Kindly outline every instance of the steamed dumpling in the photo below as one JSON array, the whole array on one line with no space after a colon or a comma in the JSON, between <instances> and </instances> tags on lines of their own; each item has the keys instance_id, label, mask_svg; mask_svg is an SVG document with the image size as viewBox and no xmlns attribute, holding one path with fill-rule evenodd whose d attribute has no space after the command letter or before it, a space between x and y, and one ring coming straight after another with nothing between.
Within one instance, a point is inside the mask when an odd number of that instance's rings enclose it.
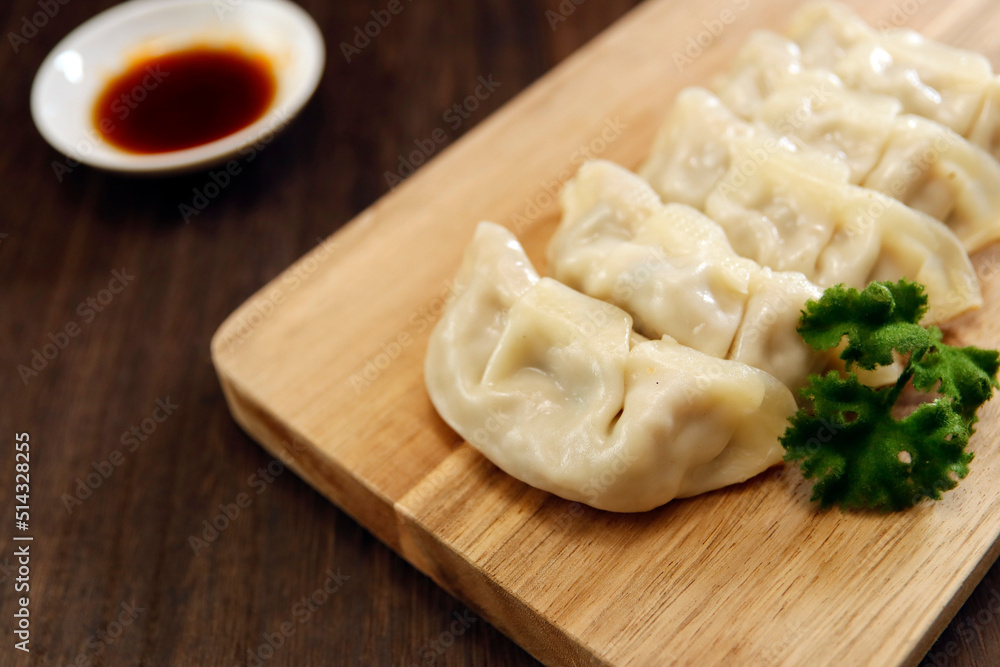
<instances>
[{"instance_id":1,"label":"steamed dumpling","mask_svg":"<svg viewBox=\"0 0 1000 667\"><path fill-rule=\"evenodd\" d=\"M779 88L759 105L755 119L776 133L788 136L803 150L814 149L844 162L851 169L850 182L880 192L945 223L972 253L1000 238L1000 165L987 153L945 126L911 114L901 114L898 102L886 96L828 87Z\"/></svg>"},{"instance_id":2,"label":"steamed dumpling","mask_svg":"<svg viewBox=\"0 0 1000 667\"><path fill-rule=\"evenodd\" d=\"M791 140L772 133L763 127L754 125L738 117L715 96L704 88L690 87L680 91L666 120L658 133L648 159L638 171L664 201L682 203L703 210L709 195L730 172L735 152L748 142L758 141L763 151L757 161L764 162L770 152L799 150ZM814 172L822 172L825 179L847 182L850 176L850 168L835 158L812 151L816 154L810 169ZM754 165L740 165L740 169L752 169Z\"/></svg>"},{"instance_id":3,"label":"steamed dumpling","mask_svg":"<svg viewBox=\"0 0 1000 667\"><path fill-rule=\"evenodd\" d=\"M637 332L655 339L667 334L681 343L716 357L725 357L742 320L752 275L760 269L754 262L734 254L723 230L690 206L679 204L664 206L654 191L642 180L621 167L605 161L585 162L575 177L565 184L561 196L563 219L548 247L548 266L553 277L575 289L623 308L634 318Z\"/></svg>"},{"instance_id":4,"label":"steamed dumpling","mask_svg":"<svg viewBox=\"0 0 1000 667\"><path fill-rule=\"evenodd\" d=\"M880 193L824 178L812 168L816 158L808 154L782 150L768 151L760 140L747 142L736 151L730 170L706 201L705 213L723 227L735 251L775 270L799 271L821 287L842 283L861 289L871 281L906 277L925 285L934 321L944 321L982 303L978 282L968 257L959 239L944 224Z\"/></svg>"},{"instance_id":5,"label":"steamed dumpling","mask_svg":"<svg viewBox=\"0 0 1000 667\"><path fill-rule=\"evenodd\" d=\"M863 186L886 194L945 223L960 239L968 252L974 252L1000 239L1000 165L991 156L947 128L926 119L910 115L897 118L879 162L863 182Z\"/></svg>"},{"instance_id":6,"label":"steamed dumpling","mask_svg":"<svg viewBox=\"0 0 1000 667\"><path fill-rule=\"evenodd\" d=\"M597 160L584 164L562 192L563 218L548 248L549 271L556 279L591 296L619 306L633 317L637 331L653 339L668 336L712 356L734 359L762 369L793 388L803 385L808 374L819 370L825 359L806 346L795 331L805 301L819 298L822 291L801 275L770 271L734 252L720 226L688 205L673 203L664 205L647 183L627 170L610 162Z\"/></svg>"},{"instance_id":7,"label":"steamed dumpling","mask_svg":"<svg viewBox=\"0 0 1000 667\"><path fill-rule=\"evenodd\" d=\"M803 150L812 149L845 163L850 169L849 182L884 193L945 223L957 234L970 253L1000 239L1000 167L989 153L947 127L933 121L910 114L902 114L903 106L894 97L844 88L837 76L793 64L797 48L782 37L769 33L757 33L751 40L732 77L720 81L720 99L740 104L747 118L727 121L736 124L744 135L751 124L787 138ZM988 101L981 114L981 122L975 126L975 142L994 150L1000 142L1000 114ZM720 105L703 99L700 103L702 113L711 113L722 127ZM687 117L698 117L691 98L687 100ZM695 129L688 141L693 142L703 124L695 122L690 126ZM671 131L684 137L683 127L675 126ZM1000 100L1000 87L992 93Z\"/></svg>"},{"instance_id":8,"label":"steamed dumpling","mask_svg":"<svg viewBox=\"0 0 1000 667\"><path fill-rule=\"evenodd\" d=\"M678 497L685 497L741 482L780 462L783 452L778 440L796 406L790 391L774 378L745 364L713 358L667 338L649 341L633 333L631 318L619 308L579 293L549 278L539 279L515 238L500 226L482 222L465 256L456 282L464 287L457 298L448 304L430 338L425 364L425 381L432 402L444 421L500 468L528 484L601 509L624 512L649 510Z\"/></svg>"},{"instance_id":9,"label":"steamed dumpling","mask_svg":"<svg viewBox=\"0 0 1000 667\"><path fill-rule=\"evenodd\" d=\"M718 75L712 83L712 88L727 107L740 117L748 119L755 117L761 104L774 92L785 88L814 86L821 90L832 88L843 88L843 84L835 74L827 70L803 67L801 48L792 40L771 31L759 30L752 33L736 55L729 71Z\"/></svg>"},{"instance_id":10,"label":"steamed dumpling","mask_svg":"<svg viewBox=\"0 0 1000 667\"><path fill-rule=\"evenodd\" d=\"M818 151L829 157L842 161L850 170L849 181L854 184L861 184L880 161L900 113L901 105L895 100L886 96L847 90L829 81L814 85L797 84L776 89L759 104L753 119L777 135L788 137L801 149Z\"/></svg>"},{"instance_id":11,"label":"steamed dumpling","mask_svg":"<svg viewBox=\"0 0 1000 667\"><path fill-rule=\"evenodd\" d=\"M704 108L722 105L732 112L730 122L750 124L765 132L787 139L801 149L816 151L849 167L848 181L859 184L878 162L901 108L899 102L887 96L848 90L837 76L826 70L802 67L799 46L782 36L765 30L753 33L738 55L732 72L716 80L717 99L705 91L695 100Z\"/></svg>"},{"instance_id":12,"label":"steamed dumpling","mask_svg":"<svg viewBox=\"0 0 1000 667\"><path fill-rule=\"evenodd\" d=\"M966 137L973 143L981 148L996 159L1000 161L1000 78L995 76L990 79L985 90L983 104Z\"/></svg>"},{"instance_id":13,"label":"steamed dumpling","mask_svg":"<svg viewBox=\"0 0 1000 667\"><path fill-rule=\"evenodd\" d=\"M763 266L751 281L750 294L744 309L744 317L734 339L727 358L770 372L794 391L805 385L809 374L822 372L831 361L831 354L817 352L804 343L797 329L805 303L810 300L818 300L823 291L799 272L775 271Z\"/></svg>"},{"instance_id":14,"label":"steamed dumpling","mask_svg":"<svg viewBox=\"0 0 1000 667\"><path fill-rule=\"evenodd\" d=\"M665 201L682 203L701 209L708 195L729 169L734 142L753 135L755 131L753 127L742 121L708 91L696 86L680 90L669 113L658 133L648 159L638 172Z\"/></svg>"},{"instance_id":15,"label":"steamed dumpling","mask_svg":"<svg viewBox=\"0 0 1000 667\"><path fill-rule=\"evenodd\" d=\"M981 55L932 42L911 31L899 29L877 33L847 7L834 3L813 3L802 7L793 20L791 34L799 43L771 31L754 31L734 59L730 71L717 77L712 87L727 106L743 118L754 118L763 102L774 92L784 88L810 86L823 87L833 86L886 97L900 105L901 112L922 116L946 126L995 157L1000 157L1000 79L993 75L988 61Z\"/></svg>"},{"instance_id":16,"label":"steamed dumpling","mask_svg":"<svg viewBox=\"0 0 1000 667\"><path fill-rule=\"evenodd\" d=\"M864 182L919 207L931 207L954 226L961 240L940 222L874 190L851 186L852 169L863 170L860 159L850 163L837 149L864 143L864 132L855 123L853 140L845 132L827 143L830 153L776 134L761 123L753 124L739 118L707 90L691 88L683 90L654 144L653 153L639 172L666 202L690 202L722 226L735 252L778 271L798 271L822 288L842 282L859 289L872 280L908 278L925 284L935 321L944 321L981 304L979 285L964 249L978 247L1000 236L1000 225L993 208L1000 214L1000 172L979 182L976 175L1000 169L986 156L953 133L924 119L903 115L892 120L885 150ZM925 155L928 141L935 158L921 171L911 157ZM798 115L800 127L807 127L814 117ZM954 139L942 146L941 135ZM880 116L892 114L887 106ZM769 108L765 100L757 110ZM825 124L821 114L816 126Z\"/></svg>"},{"instance_id":17,"label":"steamed dumpling","mask_svg":"<svg viewBox=\"0 0 1000 667\"><path fill-rule=\"evenodd\" d=\"M893 96L900 101L905 112L931 119L963 135L970 130L981 108L987 86L992 77L992 68L985 57L969 51L954 48L928 40L912 30L896 29L879 32L871 28L850 9L838 3L819 2L806 5L794 16L789 34L800 45L803 66L831 70L850 88Z\"/></svg>"}]
</instances>

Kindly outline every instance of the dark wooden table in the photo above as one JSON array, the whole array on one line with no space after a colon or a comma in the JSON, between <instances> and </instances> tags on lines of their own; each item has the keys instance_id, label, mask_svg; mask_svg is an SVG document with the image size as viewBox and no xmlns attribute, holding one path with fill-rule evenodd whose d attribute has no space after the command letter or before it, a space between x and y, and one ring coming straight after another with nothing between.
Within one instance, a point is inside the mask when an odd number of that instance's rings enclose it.
<instances>
[{"instance_id":1,"label":"dark wooden table","mask_svg":"<svg viewBox=\"0 0 1000 667\"><path fill-rule=\"evenodd\" d=\"M262 285L386 191L385 172L396 169L399 154L440 126L443 113L475 87L477 75L490 71L503 85L447 138L452 142L636 4L629 0L591 0L553 27L546 10L558 11L560 0L409 3L349 64L338 46L387 3L302 2L323 29L329 52L327 68L317 94L300 117L187 225L178 210L205 181L205 173L162 179L131 179L82 167L66 172L53 166L65 160L42 140L29 120L28 95L36 67L60 38L113 0L6 0L0 9L0 247L0 429L4 453L0 467L0 587L0 664L31 665L520 665L535 664L531 657L428 580L292 474L267 472L269 458L231 420L209 360L209 338L225 316ZM964 666L1000 663L1000 567L993 568L934 647L925 664ZM18 567L14 534L30 535L30 655L15 649ZM15 433L30 437L30 529L15 530ZM210 544L191 546L223 504L234 517ZM9 33L27 35L26 21L45 23L14 49ZM252 504L233 513L240 493L251 493ZM45 4L52 17L36 19Z\"/></svg>"}]
</instances>

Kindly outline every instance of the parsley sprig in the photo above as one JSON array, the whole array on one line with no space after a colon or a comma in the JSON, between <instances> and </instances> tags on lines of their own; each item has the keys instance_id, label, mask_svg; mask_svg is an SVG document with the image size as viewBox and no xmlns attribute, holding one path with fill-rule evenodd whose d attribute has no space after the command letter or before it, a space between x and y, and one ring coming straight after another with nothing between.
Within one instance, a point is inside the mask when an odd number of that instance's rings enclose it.
<instances>
[{"instance_id":1,"label":"parsley sprig","mask_svg":"<svg viewBox=\"0 0 1000 667\"><path fill-rule=\"evenodd\" d=\"M846 366L846 377L836 371L810 376L807 386L799 391L808 405L796 413L781 440L788 461L799 461L805 478L815 480L812 497L824 508L837 504L846 509L903 510L927 498L940 499L942 492L954 488L968 473L973 454L965 450L977 420L976 411L992 395L1000 362L1000 352L972 347L955 347L945 344L940 329L918 324L927 309L927 299L921 285L902 279L898 282L873 282L863 292L840 285L827 289L819 300L807 302L798 330L806 342L817 350L836 348L847 337L841 356ZM906 363L895 384L877 388L862 384L853 368L871 369L893 363L897 357ZM933 398L897 420L893 412L907 384Z\"/></svg>"}]
</instances>

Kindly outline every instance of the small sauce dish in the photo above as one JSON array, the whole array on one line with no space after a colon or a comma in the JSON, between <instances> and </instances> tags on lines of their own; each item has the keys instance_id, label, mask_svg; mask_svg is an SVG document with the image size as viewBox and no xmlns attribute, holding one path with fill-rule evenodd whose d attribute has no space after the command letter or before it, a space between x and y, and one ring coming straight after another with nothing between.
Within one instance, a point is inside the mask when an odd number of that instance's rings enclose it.
<instances>
[{"instance_id":1,"label":"small sauce dish","mask_svg":"<svg viewBox=\"0 0 1000 667\"><path fill-rule=\"evenodd\" d=\"M130 0L95 16L75 29L52 50L40 67L33 84L30 103L33 120L45 140L72 160L107 170L152 174L187 171L210 166L229 159L264 136L280 131L302 108L318 86L326 58L322 36L314 21L299 6L287 0ZM187 52L241 54L246 59L262 63L273 77L270 93L259 114L213 134L196 126L203 113L206 125L227 126L217 115L232 113L232 91L227 92L221 81L197 81L177 93L177 84L193 70L175 70L176 79L156 64ZM161 126L165 135L185 128L209 139L179 143L189 147L169 149L170 142L155 141L153 149L140 148L147 143L117 141L128 137L129 125L145 120L147 138L150 124L145 112L156 112L153 139ZM174 104L190 105L192 99L203 99L204 108L174 124L162 97L175 94ZM96 108L101 97L131 74L135 83L102 111ZM203 96L191 92L195 84L210 92ZM219 92L217 109L211 108L213 91ZM145 67L149 76L137 75Z\"/></svg>"}]
</instances>

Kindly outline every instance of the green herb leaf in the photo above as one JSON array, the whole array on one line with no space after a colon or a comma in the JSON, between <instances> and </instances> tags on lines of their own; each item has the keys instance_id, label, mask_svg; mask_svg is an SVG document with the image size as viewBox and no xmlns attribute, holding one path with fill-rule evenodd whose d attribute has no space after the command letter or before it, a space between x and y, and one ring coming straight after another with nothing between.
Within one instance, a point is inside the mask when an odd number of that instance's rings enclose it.
<instances>
[{"instance_id":1,"label":"green herb leaf","mask_svg":"<svg viewBox=\"0 0 1000 667\"><path fill-rule=\"evenodd\" d=\"M835 504L847 509L873 509L902 510L928 498L939 499L943 491L955 488L958 479L965 477L973 454L964 451L970 434L965 421L946 400L925 403L907 417L897 421L892 415L892 389L867 387L853 374L845 379L832 372L822 377L816 375L802 393L814 403L814 415L799 410L782 439L787 461L801 461L803 476L817 481L813 488L812 500L818 500L824 509Z\"/></svg>"},{"instance_id":2,"label":"green herb leaf","mask_svg":"<svg viewBox=\"0 0 1000 667\"><path fill-rule=\"evenodd\" d=\"M922 286L905 280L871 284L863 291L838 286L828 289L820 300L807 303L798 329L808 344L819 350L839 346L846 335L848 342L842 354L849 370L852 364L868 369L893 363L893 351L910 358L894 386L875 388L863 384L852 370L845 378L836 372L811 376L808 385L800 391L808 406L795 414L781 441L786 450L785 460L799 462L805 478L815 480L812 497L825 508L835 504L847 509L902 510L927 498L938 499L967 475L973 455L966 450L979 407L992 395L1000 362L999 352L971 347L957 348L944 343L940 329L918 325L927 307ZM900 396L911 378L915 389L938 394L899 420L892 414Z\"/></svg>"},{"instance_id":3,"label":"green herb leaf","mask_svg":"<svg viewBox=\"0 0 1000 667\"><path fill-rule=\"evenodd\" d=\"M922 358L913 362L913 383L916 388L925 391L936 391L943 396L950 398L960 407L960 412L970 426L975 420L975 412L992 395L993 389L998 386L996 377L1000 361L1000 353L994 350L985 350L971 346L959 348L943 344L941 331L932 326L932 346Z\"/></svg>"},{"instance_id":4,"label":"green herb leaf","mask_svg":"<svg viewBox=\"0 0 1000 667\"><path fill-rule=\"evenodd\" d=\"M819 301L808 301L798 330L808 344L819 351L839 346L844 336L848 336L848 344L841 354L849 370L853 364L869 370L879 365L887 365L893 362L892 350L907 354L929 346L931 342L930 333L918 323L927 309L927 300L921 285L905 280L896 283L886 282L872 282L863 292L839 284L826 290Z\"/></svg>"}]
</instances>

